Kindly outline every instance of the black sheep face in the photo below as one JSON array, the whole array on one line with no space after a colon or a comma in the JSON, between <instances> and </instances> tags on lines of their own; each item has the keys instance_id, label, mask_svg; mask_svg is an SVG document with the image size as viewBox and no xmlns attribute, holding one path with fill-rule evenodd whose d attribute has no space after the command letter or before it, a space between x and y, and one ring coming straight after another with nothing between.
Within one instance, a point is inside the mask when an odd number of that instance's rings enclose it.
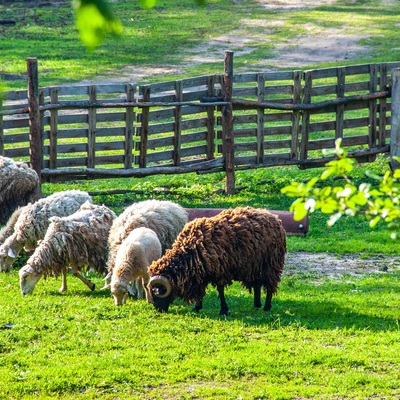
<instances>
[{"instance_id":1,"label":"black sheep face","mask_svg":"<svg viewBox=\"0 0 400 400\"><path fill-rule=\"evenodd\" d=\"M174 301L174 298L171 292L167 297L162 297L165 295L166 291L165 287L161 285L157 285L157 286L151 288L151 293L153 301L153 304L157 311L162 312L168 312L169 305Z\"/></svg>"}]
</instances>

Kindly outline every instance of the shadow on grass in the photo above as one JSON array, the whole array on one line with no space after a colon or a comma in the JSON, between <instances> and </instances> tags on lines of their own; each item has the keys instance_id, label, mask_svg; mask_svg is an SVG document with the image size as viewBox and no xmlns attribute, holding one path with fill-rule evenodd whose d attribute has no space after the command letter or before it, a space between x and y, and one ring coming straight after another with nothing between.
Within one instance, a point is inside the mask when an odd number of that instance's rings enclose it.
<instances>
[{"instance_id":1,"label":"shadow on grass","mask_svg":"<svg viewBox=\"0 0 400 400\"><path fill-rule=\"evenodd\" d=\"M180 315L192 314L195 318L224 319L228 321L240 321L246 324L254 326L268 325L273 329L290 326L299 328L328 330L341 329L378 331L399 330L399 320L394 309L390 314L390 307L398 309L398 303L391 304L382 297L383 293L390 293L393 300L400 292L400 286L397 277L393 276L394 278L389 285L386 281L382 283L378 282L367 285L359 290L353 289L351 283L329 283L322 287L313 288L314 294L296 292L296 288L282 288L282 292L287 291L282 296L294 293L298 299L289 299L274 297L272 303L272 311L266 312L262 309L253 309L253 297L249 293L242 296L226 292L226 299L230 313L227 317L219 315L220 304L217 294L214 290L204 297L204 308L198 313L192 312L192 306L176 299L168 312Z\"/></svg>"}]
</instances>

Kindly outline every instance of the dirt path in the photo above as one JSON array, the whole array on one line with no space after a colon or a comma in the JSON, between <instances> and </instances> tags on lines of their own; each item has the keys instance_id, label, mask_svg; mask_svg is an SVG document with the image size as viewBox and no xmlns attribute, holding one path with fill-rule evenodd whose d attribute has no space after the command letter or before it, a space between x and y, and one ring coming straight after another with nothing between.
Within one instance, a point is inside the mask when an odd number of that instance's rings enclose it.
<instances>
[{"instance_id":1,"label":"dirt path","mask_svg":"<svg viewBox=\"0 0 400 400\"><path fill-rule=\"evenodd\" d=\"M345 273L353 276L359 276L374 273L385 273L400 270L400 257L385 256L379 255L366 258L361 257L355 254L347 255L335 255L324 253L288 252L285 264L285 274L303 273L310 274L315 274L320 277L333 278L343 276Z\"/></svg>"},{"instance_id":2,"label":"dirt path","mask_svg":"<svg viewBox=\"0 0 400 400\"><path fill-rule=\"evenodd\" d=\"M111 73L92 81L82 81L83 84L92 83L106 83L119 82L126 80L137 82L145 82L148 76L172 76L184 73L187 68L196 65L213 62L223 64L224 50L232 50L236 56L248 55L255 50L258 45L266 43L270 44L274 39L273 31L286 24L286 13L298 10L313 9L322 5L333 5L337 0L274 0L258 0L260 8L273 10L275 12L274 21L262 19L242 19L239 26L233 31L199 44L184 52L181 65L151 65L147 67L127 66L119 70L117 74ZM368 48L358 44L359 39L367 37L365 32L358 31L354 26L337 28L324 28L319 25L309 23L301 28L306 28L307 34L296 37L296 46L293 48L293 39L276 43L273 57L260 60L259 62L242 68L235 68L236 73L267 71L273 71L279 68L289 69L300 68L308 65L352 59L368 52ZM239 4L241 0L232 0Z\"/></svg>"}]
</instances>

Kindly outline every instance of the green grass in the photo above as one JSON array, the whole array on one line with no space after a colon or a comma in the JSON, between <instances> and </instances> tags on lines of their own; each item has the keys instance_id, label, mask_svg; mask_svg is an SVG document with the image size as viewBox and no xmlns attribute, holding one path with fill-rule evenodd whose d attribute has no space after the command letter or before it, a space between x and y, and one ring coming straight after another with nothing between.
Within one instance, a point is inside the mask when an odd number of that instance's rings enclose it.
<instances>
[{"instance_id":1,"label":"green grass","mask_svg":"<svg viewBox=\"0 0 400 400\"><path fill-rule=\"evenodd\" d=\"M252 309L252 296L236 283L226 291L231 313L228 317L219 317L219 304L216 291L210 287L205 298L204 309L198 314L192 313L190 307L179 301L174 302L168 314L159 314L146 302L131 299L122 307L115 307L109 292L90 292L76 279L70 278L69 291L64 294L57 293L61 282L52 278L39 282L32 296L23 298L18 294L16 270L0 276L1 298L6 307L0 308L0 324L11 324L8 329L0 329L0 393L7 399L53 398L112 399L124 398L141 399L217 399L370 398L398 398L400 384L398 358L400 349L399 332L399 272L355 278L347 275L341 279L320 279L314 275L284 276L271 313ZM102 282L94 276L97 285Z\"/></svg>"}]
</instances>

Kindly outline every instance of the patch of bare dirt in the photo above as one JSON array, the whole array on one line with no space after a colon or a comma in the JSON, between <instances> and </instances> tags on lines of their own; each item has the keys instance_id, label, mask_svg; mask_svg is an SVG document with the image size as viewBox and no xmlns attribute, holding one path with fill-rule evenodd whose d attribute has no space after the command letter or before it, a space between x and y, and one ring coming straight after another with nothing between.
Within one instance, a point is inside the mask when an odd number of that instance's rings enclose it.
<instances>
[{"instance_id":1,"label":"patch of bare dirt","mask_svg":"<svg viewBox=\"0 0 400 400\"><path fill-rule=\"evenodd\" d=\"M255 72L282 69L300 68L309 65L314 65L324 62L338 62L351 59L368 53L368 47L362 46L358 43L361 38L366 38L367 34L362 31L358 31L354 26L350 27L343 26L339 29L327 28L311 23L301 27L306 29L307 33L290 40L273 43L275 30L286 24L286 13L298 10L312 9L322 5L334 5L337 0L274 0L257 0L261 9L269 9L275 12L274 21L262 19L248 18L242 19L239 25L232 32L215 37L195 46L184 53L182 62L179 66L165 65L154 65L138 67L134 66L128 66L110 74L100 77L95 81L82 81L83 84L90 83L94 84L127 81L144 83L149 76L172 76L184 73L186 68L204 63L216 63L223 67L224 50L233 51L235 56L241 56L252 53L259 46L266 43L272 44L275 50L272 58L263 58L257 63L253 63L242 68L235 68L235 73ZM232 0L239 4L241 0Z\"/></svg>"},{"instance_id":2,"label":"patch of bare dirt","mask_svg":"<svg viewBox=\"0 0 400 400\"><path fill-rule=\"evenodd\" d=\"M395 271L400 269L400 257L379 255L366 258L361 257L354 254L344 255L335 255L324 253L288 252L286 256L285 269L285 274L295 274L299 273L312 274L322 277L330 278L339 277L344 275L359 276L374 273L386 273Z\"/></svg>"}]
</instances>

